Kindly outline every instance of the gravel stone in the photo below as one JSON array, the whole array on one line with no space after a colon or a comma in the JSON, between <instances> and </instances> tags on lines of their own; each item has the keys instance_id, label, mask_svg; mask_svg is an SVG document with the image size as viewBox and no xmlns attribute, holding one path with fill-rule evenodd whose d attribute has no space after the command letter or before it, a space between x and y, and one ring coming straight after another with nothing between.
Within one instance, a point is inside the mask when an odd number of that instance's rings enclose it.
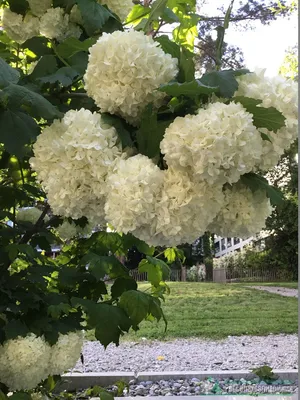
<instances>
[{"instance_id":1,"label":"gravel stone","mask_svg":"<svg viewBox=\"0 0 300 400\"><path fill-rule=\"evenodd\" d=\"M77 372L136 372L186 371L215 370L235 370L240 369L249 370L266 364L275 369L298 369L298 340L297 335L289 335L283 334L266 336L243 336L237 337L231 336L223 340L187 339L178 339L166 342L154 341L144 341L140 343L124 342L118 347L111 344L106 349L98 342L86 342L83 349L84 365L79 360L72 371ZM165 356L164 360L157 362L157 356ZM184 386L184 380L176 381Z\"/></svg>"}]
</instances>

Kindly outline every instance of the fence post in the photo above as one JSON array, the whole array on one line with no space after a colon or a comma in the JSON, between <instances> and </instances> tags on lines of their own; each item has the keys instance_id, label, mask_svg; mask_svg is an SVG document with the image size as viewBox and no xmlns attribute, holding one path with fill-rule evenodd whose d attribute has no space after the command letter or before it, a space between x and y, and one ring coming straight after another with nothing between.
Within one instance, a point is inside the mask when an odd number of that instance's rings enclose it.
<instances>
[{"instance_id":1,"label":"fence post","mask_svg":"<svg viewBox=\"0 0 300 400\"><path fill-rule=\"evenodd\" d=\"M182 265L181 266L181 281L186 282L186 267Z\"/></svg>"}]
</instances>

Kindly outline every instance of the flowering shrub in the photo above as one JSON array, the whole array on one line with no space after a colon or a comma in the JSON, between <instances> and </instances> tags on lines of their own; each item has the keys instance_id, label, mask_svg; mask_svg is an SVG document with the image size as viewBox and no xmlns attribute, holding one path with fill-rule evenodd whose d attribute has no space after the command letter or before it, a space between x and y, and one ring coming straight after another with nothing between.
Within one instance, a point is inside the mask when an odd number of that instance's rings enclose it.
<instances>
[{"instance_id":1,"label":"flowering shrub","mask_svg":"<svg viewBox=\"0 0 300 400\"><path fill-rule=\"evenodd\" d=\"M272 206L281 202L281 194L256 172L274 165L282 151L294 141L297 122L297 92L293 82L266 78L260 72L221 70L204 73L199 80L195 78L193 46L198 18L194 1L176 3L159 0L144 6L116 0L86 0L66 1L9 0L0 2L2 14L0 76L0 366L1 400L7 400L8 391L32 389L49 375L62 373L74 365L79 356L82 345L81 329L94 330L96 339L105 347L112 343L119 344L120 336L132 329L137 330L143 320L164 319L161 305L170 269L153 246L171 246L162 252L170 263L184 256L174 245L192 242L208 230L227 236L249 236L262 228ZM147 272L152 294L138 290L137 284L121 261L133 248L143 255L138 267L140 272ZM160 26L174 21L174 40L159 34ZM53 245L59 246L59 255L52 259ZM197 279L204 279L205 270L198 268ZM106 284L108 279L115 281L108 292ZM224 48L221 37L218 52ZM26 400L27 393L21 393L22 400Z\"/></svg>"},{"instance_id":2,"label":"flowering shrub","mask_svg":"<svg viewBox=\"0 0 300 400\"><path fill-rule=\"evenodd\" d=\"M204 281L206 276L206 270L204 265L193 265L192 267L188 269L187 274L187 280L190 281L195 282Z\"/></svg>"}]
</instances>

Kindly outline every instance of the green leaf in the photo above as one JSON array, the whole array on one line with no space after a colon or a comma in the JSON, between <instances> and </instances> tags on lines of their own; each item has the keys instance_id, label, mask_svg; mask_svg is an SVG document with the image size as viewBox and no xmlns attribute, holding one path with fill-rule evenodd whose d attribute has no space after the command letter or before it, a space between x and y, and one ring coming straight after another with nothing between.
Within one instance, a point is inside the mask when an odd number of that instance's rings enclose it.
<instances>
[{"instance_id":1,"label":"green leaf","mask_svg":"<svg viewBox=\"0 0 300 400\"><path fill-rule=\"evenodd\" d=\"M174 248L168 248L164 251L164 255L168 262L171 263L175 261L177 257L176 254L176 249Z\"/></svg>"},{"instance_id":2,"label":"green leaf","mask_svg":"<svg viewBox=\"0 0 300 400\"><path fill-rule=\"evenodd\" d=\"M29 39L20 46L24 49L28 49L38 56L39 57L49 54L51 54L52 50L52 49L48 47L48 39L44 37L34 37L30 39Z\"/></svg>"},{"instance_id":3,"label":"green leaf","mask_svg":"<svg viewBox=\"0 0 300 400\"><path fill-rule=\"evenodd\" d=\"M194 57L194 53L183 47L182 46L181 50L179 62L179 68L178 81L181 82L189 82L194 80L195 78L195 70ZM210 86L215 86L213 85L207 85Z\"/></svg>"},{"instance_id":4,"label":"green leaf","mask_svg":"<svg viewBox=\"0 0 300 400\"><path fill-rule=\"evenodd\" d=\"M25 15L25 13L28 9L29 7L29 5L27 0L10 0L8 1L10 8L10 10L15 13Z\"/></svg>"},{"instance_id":5,"label":"green leaf","mask_svg":"<svg viewBox=\"0 0 300 400\"><path fill-rule=\"evenodd\" d=\"M272 142L269 136L263 132L260 132L260 133L262 140L265 140L270 142L271 144Z\"/></svg>"},{"instance_id":6,"label":"green leaf","mask_svg":"<svg viewBox=\"0 0 300 400\"><path fill-rule=\"evenodd\" d=\"M169 0L155 0L152 5L151 8L150 14L145 26L144 31L147 33L151 27L151 23L159 18L163 13L166 7L167 1Z\"/></svg>"},{"instance_id":7,"label":"green leaf","mask_svg":"<svg viewBox=\"0 0 300 400\"><path fill-rule=\"evenodd\" d=\"M149 313L150 301L151 297L147 294L137 290L131 290L123 293L121 296L119 303L119 307L125 311L132 321L135 328L137 327L139 323L145 319Z\"/></svg>"},{"instance_id":8,"label":"green leaf","mask_svg":"<svg viewBox=\"0 0 300 400\"><path fill-rule=\"evenodd\" d=\"M238 69L233 71L235 76L239 76L244 75L250 73L251 73L251 71L247 69Z\"/></svg>"},{"instance_id":9,"label":"green leaf","mask_svg":"<svg viewBox=\"0 0 300 400\"><path fill-rule=\"evenodd\" d=\"M145 109L142 115L140 126L136 133L139 153L143 154L151 158L152 158L158 155L160 151L160 143L163 138L165 130L169 125L172 121L157 122L157 113L153 111L152 105L150 103Z\"/></svg>"},{"instance_id":10,"label":"green leaf","mask_svg":"<svg viewBox=\"0 0 300 400\"><path fill-rule=\"evenodd\" d=\"M267 108L258 106L262 101L256 99L240 96L238 96L233 98L234 101L243 105L246 110L253 115L253 124L258 128L265 128L271 131L276 132L285 125L285 118L282 113L277 110L276 108L272 107Z\"/></svg>"},{"instance_id":11,"label":"green leaf","mask_svg":"<svg viewBox=\"0 0 300 400\"><path fill-rule=\"evenodd\" d=\"M166 7L163 12L161 18L166 22L171 24L173 23L180 22L179 18L170 8Z\"/></svg>"},{"instance_id":12,"label":"green leaf","mask_svg":"<svg viewBox=\"0 0 300 400\"><path fill-rule=\"evenodd\" d=\"M121 141L123 149L127 147L133 147L133 143L131 137L127 124L120 118L107 113L105 113L101 114L102 118L101 118L103 122L115 128Z\"/></svg>"},{"instance_id":13,"label":"green leaf","mask_svg":"<svg viewBox=\"0 0 300 400\"><path fill-rule=\"evenodd\" d=\"M0 87L2 88L10 84L11 83L17 83L19 79L20 75L18 71L13 68L8 64L1 58L0 59Z\"/></svg>"},{"instance_id":14,"label":"green leaf","mask_svg":"<svg viewBox=\"0 0 300 400\"><path fill-rule=\"evenodd\" d=\"M135 4L137 5L134 5L131 11L127 17L126 24L126 25L131 24L134 26L135 26L140 23L143 18L148 16L149 15L151 11L150 7L143 7L143 6L139 4Z\"/></svg>"},{"instance_id":15,"label":"green leaf","mask_svg":"<svg viewBox=\"0 0 300 400\"><path fill-rule=\"evenodd\" d=\"M5 110L0 113L0 140L4 145L6 150L11 154L20 157L24 156L24 146L30 143L35 140L39 133L39 128L33 118L22 112L17 111Z\"/></svg>"},{"instance_id":16,"label":"green leaf","mask_svg":"<svg viewBox=\"0 0 300 400\"><path fill-rule=\"evenodd\" d=\"M108 274L112 279L117 277L128 276L128 271L118 259L114 256L100 256L92 252L90 252L80 260L80 265L89 265L89 270L94 277L98 280L104 279L104 276Z\"/></svg>"},{"instance_id":17,"label":"green leaf","mask_svg":"<svg viewBox=\"0 0 300 400\"><path fill-rule=\"evenodd\" d=\"M135 280L133 278L129 277L119 277L121 278L117 278L111 288L111 292L112 298L116 298L121 296L123 292L130 290L137 290L137 284Z\"/></svg>"},{"instance_id":18,"label":"green leaf","mask_svg":"<svg viewBox=\"0 0 300 400\"><path fill-rule=\"evenodd\" d=\"M160 43L161 47L165 53L169 54L174 58L180 59L180 53L181 55L180 47L179 45L172 41L171 41L167 35L163 35L159 37L154 40L159 43Z\"/></svg>"},{"instance_id":19,"label":"green leaf","mask_svg":"<svg viewBox=\"0 0 300 400\"><path fill-rule=\"evenodd\" d=\"M158 287L162 281L163 281L169 278L170 274L170 269L167 264L163 261L153 257L147 256L146 255L146 259L143 259L140 263L138 267L139 272L146 272L148 280L153 286Z\"/></svg>"},{"instance_id":20,"label":"green leaf","mask_svg":"<svg viewBox=\"0 0 300 400\"><path fill-rule=\"evenodd\" d=\"M103 390L99 393L100 399L101 400L114 400L114 398L113 394L105 390Z\"/></svg>"},{"instance_id":21,"label":"green leaf","mask_svg":"<svg viewBox=\"0 0 300 400\"><path fill-rule=\"evenodd\" d=\"M77 71L80 75L84 75L85 72L87 67L88 61L88 54L85 52L78 52L68 59L68 61L71 67Z\"/></svg>"},{"instance_id":22,"label":"green leaf","mask_svg":"<svg viewBox=\"0 0 300 400\"><path fill-rule=\"evenodd\" d=\"M14 339L18 336L20 336L25 337L28 333L29 332L27 327L24 323L19 320L11 320L5 325L3 329L4 329L6 335L6 339L8 340L10 339Z\"/></svg>"},{"instance_id":23,"label":"green leaf","mask_svg":"<svg viewBox=\"0 0 300 400\"><path fill-rule=\"evenodd\" d=\"M171 96L178 97L176 96L184 95L188 97L194 97L203 94L207 95L218 91L219 87L210 87L205 85L198 80L193 80L193 81L182 83L174 82L160 86L158 90L166 93Z\"/></svg>"},{"instance_id":24,"label":"green leaf","mask_svg":"<svg viewBox=\"0 0 300 400\"><path fill-rule=\"evenodd\" d=\"M74 69L71 67L66 66L59 69L54 73L50 75L42 77L39 80L44 83L53 83L58 82L62 84L62 86L69 86L72 84L73 80L79 76L79 72Z\"/></svg>"},{"instance_id":25,"label":"green leaf","mask_svg":"<svg viewBox=\"0 0 300 400\"><path fill-rule=\"evenodd\" d=\"M22 392L21 393L20 391L15 393L9 398L12 400L32 400L30 393Z\"/></svg>"},{"instance_id":26,"label":"green leaf","mask_svg":"<svg viewBox=\"0 0 300 400\"><path fill-rule=\"evenodd\" d=\"M97 40L96 39L92 37L87 39L83 41L81 41L73 37L69 37L71 38L68 38L63 42L58 45L56 49L57 52L62 58L67 59L77 53L82 51L87 52L91 46L95 44Z\"/></svg>"},{"instance_id":27,"label":"green leaf","mask_svg":"<svg viewBox=\"0 0 300 400\"><path fill-rule=\"evenodd\" d=\"M86 31L89 36L93 36L95 33L100 32L101 29L108 20L110 18L115 18L111 12L106 8L101 5L95 0L76 0L82 16L83 20L83 25Z\"/></svg>"},{"instance_id":28,"label":"green leaf","mask_svg":"<svg viewBox=\"0 0 300 400\"><path fill-rule=\"evenodd\" d=\"M95 303L91 301L78 298L72 298L71 302L73 306L77 308L79 306L83 308L87 315L88 328L91 329L95 328L95 336L105 348L112 342L119 346L119 340L121 335L129 330L131 326L131 321L125 313L123 309L119 307L101 303Z\"/></svg>"},{"instance_id":29,"label":"green leaf","mask_svg":"<svg viewBox=\"0 0 300 400\"><path fill-rule=\"evenodd\" d=\"M23 86L13 84L9 84L8 86L3 89L1 95L7 99L8 103L8 107L15 109L19 109L25 106L31 113L34 117L38 118L51 119L58 118L62 116L61 112L47 100L39 94L30 90Z\"/></svg>"},{"instance_id":30,"label":"green leaf","mask_svg":"<svg viewBox=\"0 0 300 400\"><path fill-rule=\"evenodd\" d=\"M235 78L235 74L233 70L225 70L223 71L214 71L209 73L202 76L200 80L205 85L213 87L219 87L219 92L222 97L231 98L236 90L238 89L238 83Z\"/></svg>"},{"instance_id":31,"label":"green leaf","mask_svg":"<svg viewBox=\"0 0 300 400\"><path fill-rule=\"evenodd\" d=\"M284 196L282 192L278 189L268 184L268 182L265 178L258 175L254 173L250 173L243 175L240 179L241 182L248 187L254 192L260 189L265 191L267 196L270 200L272 206L276 206L282 204L284 200Z\"/></svg>"},{"instance_id":32,"label":"green leaf","mask_svg":"<svg viewBox=\"0 0 300 400\"><path fill-rule=\"evenodd\" d=\"M57 71L58 67L56 59L57 58L53 55L45 55L40 58L31 74L29 75L30 79L36 80L37 79L43 78L44 76L52 74Z\"/></svg>"},{"instance_id":33,"label":"green leaf","mask_svg":"<svg viewBox=\"0 0 300 400\"><path fill-rule=\"evenodd\" d=\"M7 400L7 396L0 390L0 400Z\"/></svg>"}]
</instances>

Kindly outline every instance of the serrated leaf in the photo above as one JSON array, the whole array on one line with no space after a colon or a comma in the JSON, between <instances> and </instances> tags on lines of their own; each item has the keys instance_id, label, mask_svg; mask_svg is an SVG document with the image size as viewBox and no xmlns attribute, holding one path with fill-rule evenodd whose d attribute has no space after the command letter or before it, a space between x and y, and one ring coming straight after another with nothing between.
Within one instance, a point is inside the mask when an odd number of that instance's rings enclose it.
<instances>
[{"instance_id":1,"label":"serrated leaf","mask_svg":"<svg viewBox=\"0 0 300 400\"><path fill-rule=\"evenodd\" d=\"M39 57L52 53L52 49L48 47L48 39L44 37L32 37L34 38L29 39L23 43L21 47L24 49L28 48L31 51Z\"/></svg>"},{"instance_id":2,"label":"serrated leaf","mask_svg":"<svg viewBox=\"0 0 300 400\"><path fill-rule=\"evenodd\" d=\"M116 130L121 141L123 149L127 147L133 147L133 144L130 133L125 122L120 118L107 113L101 113L101 118L104 123L114 127Z\"/></svg>"},{"instance_id":3,"label":"serrated leaf","mask_svg":"<svg viewBox=\"0 0 300 400\"><path fill-rule=\"evenodd\" d=\"M166 7L167 1L169 0L155 0L151 6L151 10L148 18L144 28L145 32L149 32L148 31L151 26L152 21L153 21L159 18L163 13Z\"/></svg>"},{"instance_id":4,"label":"serrated leaf","mask_svg":"<svg viewBox=\"0 0 300 400\"><path fill-rule=\"evenodd\" d=\"M159 37L154 40L159 43L160 43L161 47L165 53L169 54L174 58L180 59L180 46L174 42L170 40L168 36L167 35L163 35Z\"/></svg>"},{"instance_id":5,"label":"serrated leaf","mask_svg":"<svg viewBox=\"0 0 300 400\"><path fill-rule=\"evenodd\" d=\"M79 72L74 69L71 67L66 66L59 69L54 73L40 78L39 80L44 83L53 83L58 82L62 84L62 86L69 86L72 84L73 80L79 76Z\"/></svg>"},{"instance_id":6,"label":"serrated leaf","mask_svg":"<svg viewBox=\"0 0 300 400\"><path fill-rule=\"evenodd\" d=\"M164 256L167 260L170 263L174 262L176 259L177 258L175 248L167 248L164 252Z\"/></svg>"},{"instance_id":7,"label":"serrated leaf","mask_svg":"<svg viewBox=\"0 0 300 400\"><path fill-rule=\"evenodd\" d=\"M45 55L40 58L32 72L29 76L30 78L34 80L42 78L57 71L58 67L56 59L57 58L53 55Z\"/></svg>"},{"instance_id":8,"label":"serrated leaf","mask_svg":"<svg viewBox=\"0 0 300 400\"><path fill-rule=\"evenodd\" d=\"M19 392L21 391L17 392L11 395L10 398L12 400L32 400L32 399L30 394L25 392Z\"/></svg>"},{"instance_id":9,"label":"serrated leaf","mask_svg":"<svg viewBox=\"0 0 300 400\"><path fill-rule=\"evenodd\" d=\"M129 277L119 277L121 278L117 278L111 288L111 294L112 298L116 298L121 296L123 292L130 290L137 290L137 284L135 280L133 278Z\"/></svg>"},{"instance_id":10,"label":"serrated leaf","mask_svg":"<svg viewBox=\"0 0 300 400\"><path fill-rule=\"evenodd\" d=\"M47 119L52 119L61 117L62 113L46 99L42 96L37 93L30 90L23 86L13 84L9 84L8 86L4 88L1 94L7 99L8 103L8 107L12 109L19 109L23 107L21 106L28 108L32 115L38 119L42 118Z\"/></svg>"},{"instance_id":11,"label":"serrated leaf","mask_svg":"<svg viewBox=\"0 0 300 400\"><path fill-rule=\"evenodd\" d=\"M35 121L31 117L24 113L17 111L6 110L0 113L0 141L4 144L5 148L10 154L21 157L25 154L24 146L30 143L35 140L39 133L39 128Z\"/></svg>"},{"instance_id":12,"label":"serrated leaf","mask_svg":"<svg viewBox=\"0 0 300 400\"><path fill-rule=\"evenodd\" d=\"M82 16L83 20L83 25L86 31L89 36L93 36L95 33L100 32L101 29L108 20L110 18L115 18L111 12L106 8L101 5L95 0L76 0Z\"/></svg>"},{"instance_id":13,"label":"serrated leaf","mask_svg":"<svg viewBox=\"0 0 300 400\"><path fill-rule=\"evenodd\" d=\"M251 73L251 71L247 69L245 69L241 68L243 69L238 69L233 71L235 76L239 76L244 75L250 73Z\"/></svg>"},{"instance_id":14,"label":"serrated leaf","mask_svg":"<svg viewBox=\"0 0 300 400\"><path fill-rule=\"evenodd\" d=\"M87 318L88 328L91 329L95 328L95 336L105 348L112 342L118 345L120 337L124 332L128 332L131 326L131 321L122 308L119 307L101 303L96 303L88 300L77 298L72 298L71 303L75 308L81 307L86 312Z\"/></svg>"},{"instance_id":15,"label":"serrated leaf","mask_svg":"<svg viewBox=\"0 0 300 400\"><path fill-rule=\"evenodd\" d=\"M285 121L286 119L282 113L272 106L268 108L257 106L263 101L255 99L241 96L237 96L233 98L233 100L243 105L246 110L253 115L253 124L258 128L265 128L271 131L276 132L285 125Z\"/></svg>"},{"instance_id":16,"label":"serrated leaf","mask_svg":"<svg viewBox=\"0 0 300 400\"><path fill-rule=\"evenodd\" d=\"M269 197L272 206L281 205L284 200L284 196L282 192L278 189L268 184L268 183L267 179L258 175L254 173L250 173L243 175L240 179L241 182L248 187L254 192L258 190L258 189L263 190L266 192L267 197Z\"/></svg>"},{"instance_id":17,"label":"serrated leaf","mask_svg":"<svg viewBox=\"0 0 300 400\"><path fill-rule=\"evenodd\" d=\"M146 272L148 281L154 286L157 287L159 286L161 282L169 278L170 274L170 270L167 264L163 261L153 257L147 256L146 255L146 259L143 259L139 264L138 269L140 273Z\"/></svg>"},{"instance_id":18,"label":"serrated leaf","mask_svg":"<svg viewBox=\"0 0 300 400\"><path fill-rule=\"evenodd\" d=\"M1 58L0 59L0 87L2 88L10 84L11 83L16 83L19 81L20 75L18 71L13 68L8 64Z\"/></svg>"},{"instance_id":19,"label":"serrated leaf","mask_svg":"<svg viewBox=\"0 0 300 400\"><path fill-rule=\"evenodd\" d=\"M72 68L76 70L80 75L84 75L85 72L87 67L88 61L88 54L85 52L78 52L68 59L68 62Z\"/></svg>"},{"instance_id":20,"label":"serrated leaf","mask_svg":"<svg viewBox=\"0 0 300 400\"><path fill-rule=\"evenodd\" d=\"M100 256L92 252L90 252L80 260L80 265L88 265L89 270L94 277L98 280L103 279L105 275L109 275L112 279L117 277L128 276L128 272L121 262L114 256Z\"/></svg>"},{"instance_id":21,"label":"serrated leaf","mask_svg":"<svg viewBox=\"0 0 300 400\"><path fill-rule=\"evenodd\" d=\"M204 75L199 80L204 84L208 86L215 87L219 87L219 92L222 97L231 98L235 92L238 88L238 83L235 77L235 74L233 70L225 70L221 71L214 71Z\"/></svg>"},{"instance_id":22,"label":"serrated leaf","mask_svg":"<svg viewBox=\"0 0 300 400\"><path fill-rule=\"evenodd\" d=\"M188 97L194 97L198 95L204 94L206 95L211 94L218 91L219 87L210 87L205 85L198 80L193 80L193 81L182 83L174 82L160 86L158 90L166 93L171 96L177 97L181 95L184 95Z\"/></svg>"},{"instance_id":23,"label":"serrated leaf","mask_svg":"<svg viewBox=\"0 0 300 400\"><path fill-rule=\"evenodd\" d=\"M11 320L5 325L3 329L5 333L7 341L9 339L14 339L18 336L20 336L25 337L28 333L29 331L26 325L19 320Z\"/></svg>"},{"instance_id":24,"label":"serrated leaf","mask_svg":"<svg viewBox=\"0 0 300 400\"><path fill-rule=\"evenodd\" d=\"M127 24L131 24L134 26L135 26L140 23L143 18L148 16L149 15L151 11L150 7L145 7L139 4L135 4L132 9L128 15L126 21L126 26Z\"/></svg>"},{"instance_id":25,"label":"serrated leaf","mask_svg":"<svg viewBox=\"0 0 300 400\"><path fill-rule=\"evenodd\" d=\"M147 294L137 290L131 290L123 293L121 296L119 303L119 307L123 309L131 319L133 323L134 327L137 327L147 316L149 312L150 302L151 297Z\"/></svg>"},{"instance_id":26,"label":"serrated leaf","mask_svg":"<svg viewBox=\"0 0 300 400\"><path fill-rule=\"evenodd\" d=\"M62 58L67 59L77 53L82 51L87 52L92 45L96 43L97 40L94 38L89 38L83 41L81 41L73 37L69 37L71 38L68 38L63 42L58 45L56 49L57 52Z\"/></svg>"},{"instance_id":27,"label":"serrated leaf","mask_svg":"<svg viewBox=\"0 0 300 400\"><path fill-rule=\"evenodd\" d=\"M170 8L166 7L163 12L161 18L166 22L171 24L172 23L180 22L179 18Z\"/></svg>"}]
</instances>

